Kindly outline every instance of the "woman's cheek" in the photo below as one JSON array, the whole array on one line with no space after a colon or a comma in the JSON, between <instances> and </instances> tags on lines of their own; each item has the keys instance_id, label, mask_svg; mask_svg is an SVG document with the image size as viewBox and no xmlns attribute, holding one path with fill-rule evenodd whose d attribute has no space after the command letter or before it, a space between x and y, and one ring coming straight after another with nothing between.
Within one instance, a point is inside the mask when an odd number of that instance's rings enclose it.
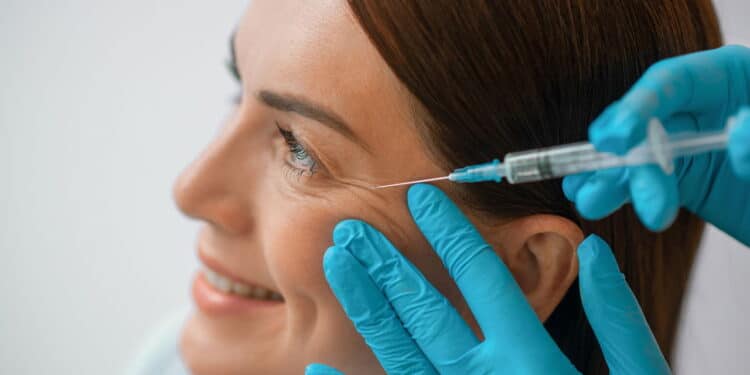
<instances>
[{"instance_id":1,"label":"woman's cheek","mask_svg":"<svg viewBox=\"0 0 750 375\"><path fill-rule=\"evenodd\" d=\"M261 240L265 258L271 274L281 291L309 298L331 293L323 275L322 262L323 254L332 244L332 230L338 222L361 210L362 204L350 194L334 187L320 186L326 184L320 176L304 176L294 175L295 171L278 171L268 182L258 202L258 236Z\"/></svg>"},{"instance_id":2,"label":"woman's cheek","mask_svg":"<svg viewBox=\"0 0 750 375\"><path fill-rule=\"evenodd\" d=\"M371 210L361 200L349 193L340 191L329 191L324 199L313 197L298 200L285 196L285 204L268 211L263 217L268 232L262 234L266 261L271 275L288 303L288 324L298 340L303 341L304 352L299 355L312 361L325 362L356 374L380 373L380 368L374 356L354 327L330 289L323 274L322 263L323 254L332 243L332 230L339 221L354 217L373 222L375 216L363 217L362 213Z\"/></svg>"},{"instance_id":3,"label":"woman's cheek","mask_svg":"<svg viewBox=\"0 0 750 375\"><path fill-rule=\"evenodd\" d=\"M309 298L330 297L331 293L323 274L322 263L323 254L333 244L332 233L336 224L344 219L355 218L366 221L378 228L391 228L396 224L392 224L388 214L394 214L395 210L386 210L371 203L372 198L359 194L353 193L349 187L336 187L315 191L309 186L298 187L288 186L270 190L264 195L263 204L265 208L259 218L259 236L262 242L266 260L272 276L282 292L289 292ZM305 183L292 181L287 183Z\"/></svg>"},{"instance_id":4,"label":"woman's cheek","mask_svg":"<svg viewBox=\"0 0 750 375\"><path fill-rule=\"evenodd\" d=\"M335 218L325 214L308 201L284 198L282 204L277 204L261 217L264 223L259 226L259 236L263 244L264 254L272 276L281 289L303 289L319 285L322 280L322 255L331 243L331 230L335 224Z\"/></svg>"}]
</instances>

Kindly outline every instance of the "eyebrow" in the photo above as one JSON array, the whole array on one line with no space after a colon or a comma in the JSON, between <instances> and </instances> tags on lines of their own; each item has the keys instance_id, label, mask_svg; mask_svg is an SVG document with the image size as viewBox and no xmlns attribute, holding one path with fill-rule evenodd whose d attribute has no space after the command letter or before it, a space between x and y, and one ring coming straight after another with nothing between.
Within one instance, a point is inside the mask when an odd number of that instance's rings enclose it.
<instances>
[{"instance_id":1,"label":"eyebrow","mask_svg":"<svg viewBox=\"0 0 750 375\"><path fill-rule=\"evenodd\" d=\"M369 152L367 145L353 132L351 126L333 111L320 104L317 104L303 97L295 95L277 93L267 90L260 90L257 94L258 100L268 106L284 112L292 112L308 118L320 123L330 128L359 145L364 149Z\"/></svg>"}]
</instances>

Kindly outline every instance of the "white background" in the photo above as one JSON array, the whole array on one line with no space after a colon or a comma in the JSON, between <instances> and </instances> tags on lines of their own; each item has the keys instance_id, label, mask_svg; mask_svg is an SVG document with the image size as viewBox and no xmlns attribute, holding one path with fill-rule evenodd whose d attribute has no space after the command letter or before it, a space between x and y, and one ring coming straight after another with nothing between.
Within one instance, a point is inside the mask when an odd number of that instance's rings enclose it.
<instances>
[{"instance_id":1,"label":"white background","mask_svg":"<svg viewBox=\"0 0 750 375\"><path fill-rule=\"evenodd\" d=\"M241 0L211 2L191 0L146 1L40 0L2 0L0 15L0 269L0 374L100 374L121 371L144 337L165 313L189 304L188 282L196 265L194 243L197 225L180 216L171 199L171 183L179 172L215 134L236 88L223 66L229 36L246 3ZM750 314L750 251L712 230L699 259L683 327L676 371L687 374L748 372L750 368L750 330L747 318ZM745 26L750 7L746 0L718 0L728 42L750 44L750 27Z\"/></svg>"}]
</instances>

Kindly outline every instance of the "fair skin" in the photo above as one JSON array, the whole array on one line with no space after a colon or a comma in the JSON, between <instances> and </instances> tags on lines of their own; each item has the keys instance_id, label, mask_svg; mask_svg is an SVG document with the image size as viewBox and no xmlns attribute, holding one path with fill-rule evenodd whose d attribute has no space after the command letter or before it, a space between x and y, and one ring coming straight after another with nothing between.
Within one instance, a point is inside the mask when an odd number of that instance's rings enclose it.
<instances>
[{"instance_id":1,"label":"fair skin","mask_svg":"<svg viewBox=\"0 0 750 375\"><path fill-rule=\"evenodd\" d=\"M468 321L473 321L460 294L410 217L403 188L372 190L372 185L445 174L430 157L415 128L414 101L385 63L342 1L252 1L237 30L234 45L243 98L221 133L179 178L174 187L175 200L184 213L204 222L197 244L200 259L212 270L246 285L259 286L279 294L282 300L257 300L220 291L199 272L193 290L198 307L185 326L180 345L183 359L194 374L301 373L308 362L328 363L350 374L382 373L382 369L343 311L328 287L321 268L322 255L331 243L331 232L336 223L349 217L365 220L383 232L459 310ZM464 210L506 262L541 319L548 317L573 281L577 271L575 248L582 238L580 230L566 219L543 214L510 220L487 220ZM450 194L449 185L440 186Z\"/></svg>"}]
</instances>

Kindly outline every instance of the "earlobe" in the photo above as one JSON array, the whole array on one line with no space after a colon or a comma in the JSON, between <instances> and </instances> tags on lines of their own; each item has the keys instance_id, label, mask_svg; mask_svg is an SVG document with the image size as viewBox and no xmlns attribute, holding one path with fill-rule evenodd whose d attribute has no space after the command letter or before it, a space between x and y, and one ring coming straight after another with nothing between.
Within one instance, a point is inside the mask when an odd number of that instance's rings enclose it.
<instances>
[{"instance_id":1,"label":"earlobe","mask_svg":"<svg viewBox=\"0 0 750 375\"><path fill-rule=\"evenodd\" d=\"M577 225L564 217L552 215L532 215L509 221L483 233L485 238L493 247L508 267L542 322L549 317L575 280L578 272L577 247L583 239L583 233Z\"/></svg>"}]
</instances>

